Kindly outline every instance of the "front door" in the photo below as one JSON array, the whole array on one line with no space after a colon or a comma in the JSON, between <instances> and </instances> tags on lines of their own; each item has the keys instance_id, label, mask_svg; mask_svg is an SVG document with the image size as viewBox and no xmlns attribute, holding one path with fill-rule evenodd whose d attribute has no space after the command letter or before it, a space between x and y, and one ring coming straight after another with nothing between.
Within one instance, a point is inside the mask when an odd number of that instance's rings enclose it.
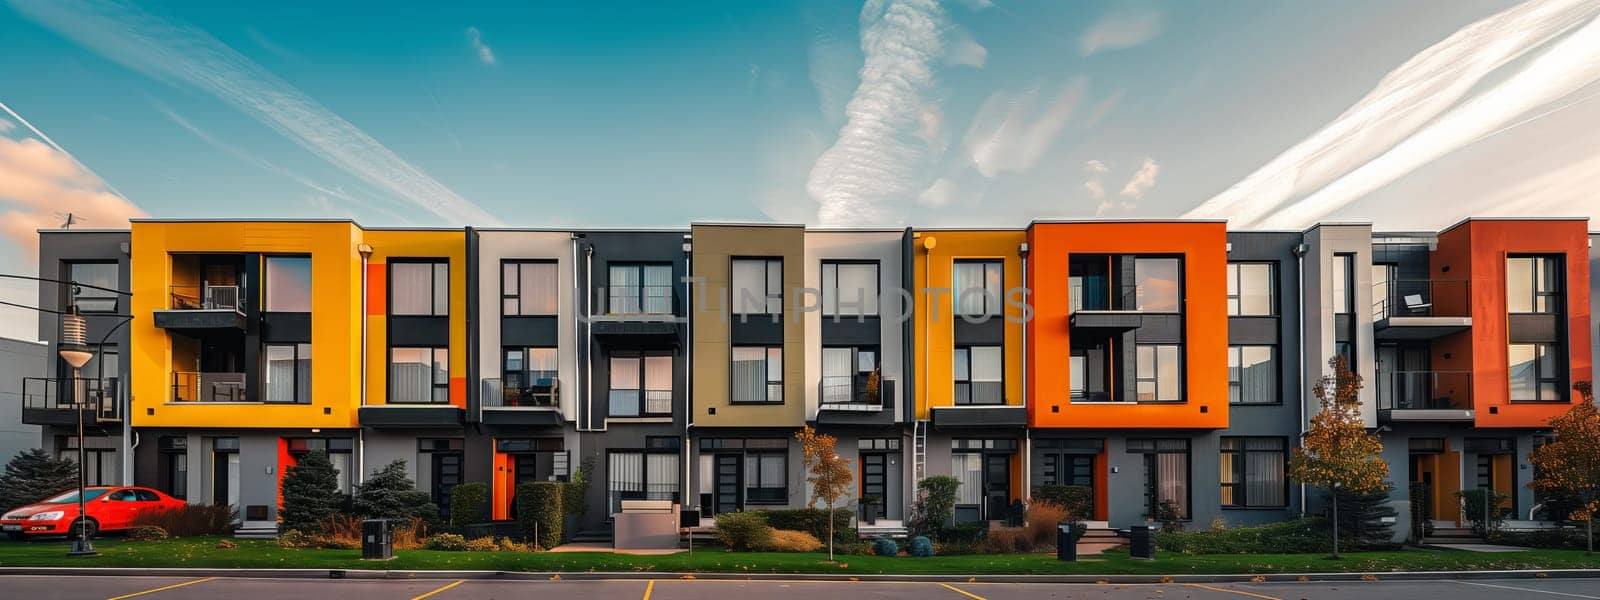
<instances>
[{"instance_id":1,"label":"front door","mask_svg":"<svg viewBox=\"0 0 1600 600\"><path fill-rule=\"evenodd\" d=\"M442 515L449 515L450 490L461 481L461 469L462 455L454 452L433 452L431 463L431 488L430 493L434 502L440 509Z\"/></svg>"},{"instance_id":2,"label":"front door","mask_svg":"<svg viewBox=\"0 0 1600 600\"><path fill-rule=\"evenodd\" d=\"M741 488L740 481L740 456L736 454L718 454L715 458L716 470L715 475L715 497L716 513L736 512L741 508L740 495Z\"/></svg>"},{"instance_id":3,"label":"front door","mask_svg":"<svg viewBox=\"0 0 1600 600\"><path fill-rule=\"evenodd\" d=\"M866 453L861 455L862 467L862 498L870 497L877 499L872 508L875 517L882 518L886 516L887 494L887 455L880 453Z\"/></svg>"},{"instance_id":4,"label":"front door","mask_svg":"<svg viewBox=\"0 0 1600 600\"><path fill-rule=\"evenodd\" d=\"M218 452L213 454L213 493L212 504L219 506L238 506L239 498L239 465L240 455L236 452Z\"/></svg>"},{"instance_id":5,"label":"front door","mask_svg":"<svg viewBox=\"0 0 1600 600\"><path fill-rule=\"evenodd\" d=\"M1005 519L1008 513L1010 502L1010 456L1003 454L984 454L984 488L985 492L986 518L990 520Z\"/></svg>"}]
</instances>

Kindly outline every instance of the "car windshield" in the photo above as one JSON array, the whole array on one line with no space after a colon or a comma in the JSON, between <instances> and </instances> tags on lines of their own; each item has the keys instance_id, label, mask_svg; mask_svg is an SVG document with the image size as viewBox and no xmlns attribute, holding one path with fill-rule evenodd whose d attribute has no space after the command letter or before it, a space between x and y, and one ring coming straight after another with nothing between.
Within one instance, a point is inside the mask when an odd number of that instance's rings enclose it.
<instances>
[{"instance_id":1,"label":"car windshield","mask_svg":"<svg viewBox=\"0 0 1600 600\"><path fill-rule=\"evenodd\" d=\"M67 504L79 502L77 490L73 490L45 500L41 503L50 504ZM107 489L87 489L85 492L85 500L93 500L111 491Z\"/></svg>"}]
</instances>

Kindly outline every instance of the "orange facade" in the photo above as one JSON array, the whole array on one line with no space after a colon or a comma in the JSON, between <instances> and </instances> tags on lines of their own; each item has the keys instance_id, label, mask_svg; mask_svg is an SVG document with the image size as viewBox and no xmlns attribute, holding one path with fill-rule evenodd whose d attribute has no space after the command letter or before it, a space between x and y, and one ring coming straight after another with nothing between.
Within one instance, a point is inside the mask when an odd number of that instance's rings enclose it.
<instances>
[{"instance_id":1,"label":"orange facade","mask_svg":"<svg viewBox=\"0 0 1600 600\"><path fill-rule=\"evenodd\" d=\"M1029 258L1027 281L1034 313L1027 325L1028 339L1027 366L1029 426L1048 428L1225 428L1228 424L1226 277L1226 234L1224 222L1124 222L1034 223L1028 230ZM1071 332L1070 324L1069 259L1073 254L1102 254L1182 256L1183 262L1182 304L1184 340L1183 402L1170 403L1102 402L1074 402L1069 399Z\"/></svg>"},{"instance_id":2,"label":"orange facade","mask_svg":"<svg viewBox=\"0 0 1600 600\"><path fill-rule=\"evenodd\" d=\"M1471 370L1475 421L1477 427L1546 427L1550 418L1567 411L1573 398L1565 402L1511 402L1508 372L1509 324L1506 273L1507 258L1514 255L1560 255L1565 269L1562 330L1569 369L1568 382L1592 379L1589 324L1590 317L1587 222L1579 219L1563 220L1468 220L1440 234L1437 249L1431 256L1430 267L1433 279L1469 279L1470 298L1439 298L1441 308L1450 302L1467 303L1472 319L1471 329L1439 340L1434 345L1434 365L1441 370Z\"/></svg>"}]
</instances>

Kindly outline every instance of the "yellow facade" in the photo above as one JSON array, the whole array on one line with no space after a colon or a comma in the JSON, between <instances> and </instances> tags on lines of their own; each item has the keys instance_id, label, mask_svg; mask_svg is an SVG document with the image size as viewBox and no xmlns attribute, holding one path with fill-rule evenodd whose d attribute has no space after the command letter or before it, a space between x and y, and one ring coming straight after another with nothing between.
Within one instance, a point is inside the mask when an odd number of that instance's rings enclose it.
<instances>
[{"instance_id":1,"label":"yellow facade","mask_svg":"<svg viewBox=\"0 0 1600 600\"><path fill-rule=\"evenodd\" d=\"M954 394L954 322L959 319L954 312L953 269L955 260L1004 260L1004 291L1024 287L1020 248L1028 239L1024 230L926 230L915 233L913 248L915 253L914 282L916 304L914 329L915 369L919 380L916 386L916 413L918 420L931 418L930 408L952 406ZM1023 308L1008 301L1004 307L1004 384L1006 405L1023 406Z\"/></svg>"},{"instance_id":2,"label":"yellow facade","mask_svg":"<svg viewBox=\"0 0 1600 600\"><path fill-rule=\"evenodd\" d=\"M383 405L387 403L388 353L388 263L389 259L447 259L449 263L449 344L450 398L453 405L465 409L467 388L467 272L465 237L463 229L447 230L367 229L364 233L364 241L373 249L368 264L368 299L366 309L368 317L368 405Z\"/></svg>"}]
</instances>

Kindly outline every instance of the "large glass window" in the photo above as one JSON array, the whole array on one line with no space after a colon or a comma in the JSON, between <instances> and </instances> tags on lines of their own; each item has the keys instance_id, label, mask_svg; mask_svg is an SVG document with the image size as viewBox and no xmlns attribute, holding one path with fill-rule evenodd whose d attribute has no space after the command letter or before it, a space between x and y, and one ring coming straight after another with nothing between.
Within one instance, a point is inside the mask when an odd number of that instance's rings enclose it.
<instances>
[{"instance_id":1,"label":"large glass window","mask_svg":"<svg viewBox=\"0 0 1600 600\"><path fill-rule=\"evenodd\" d=\"M669 355L614 355L610 359L609 415L615 417L666 416L671 414L673 390L673 358Z\"/></svg>"},{"instance_id":2,"label":"large glass window","mask_svg":"<svg viewBox=\"0 0 1600 600\"><path fill-rule=\"evenodd\" d=\"M679 455L675 453L632 451L613 451L608 454L607 485L609 514L620 513L622 500L679 500Z\"/></svg>"},{"instance_id":3,"label":"large glass window","mask_svg":"<svg viewBox=\"0 0 1600 600\"><path fill-rule=\"evenodd\" d=\"M999 346L966 346L955 348L953 369L954 379L954 404L959 405L992 405L1003 404L1005 400L1003 348Z\"/></svg>"},{"instance_id":4,"label":"large glass window","mask_svg":"<svg viewBox=\"0 0 1600 600\"><path fill-rule=\"evenodd\" d=\"M783 383L783 353L780 347L752 346L732 347L732 384L730 392L731 401L737 403L780 403L784 402Z\"/></svg>"},{"instance_id":5,"label":"large glass window","mask_svg":"<svg viewBox=\"0 0 1600 600\"><path fill-rule=\"evenodd\" d=\"M1559 353L1555 344L1543 343L1528 344L1510 344L1508 350L1509 358L1510 400L1526 402L1555 402L1564 401L1561 394L1562 382Z\"/></svg>"},{"instance_id":6,"label":"large glass window","mask_svg":"<svg viewBox=\"0 0 1600 600\"><path fill-rule=\"evenodd\" d=\"M1136 395L1138 401L1182 401L1182 348L1178 345L1165 345L1141 344L1136 347Z\"/></svg>"},{"instance_id":7,"label":"large glass window","mask_svg":"<svg viewBox=\"0 0 1600 600\"><path fill-rule=\"evenodd\" d=\"M391 261L389 265L389 290L392 315L419 316L447 316L449 309L449 290L448 263L444 261Z\"/></svg>"},{"instance_id":8,"label":"large glass window","mask_svg":"<svg viewBox=\"0 0 1600 600\"><path fill-rule=\"evenodd\" d=\"M957 316L978 317L997 316L1001 314L1004 295L1004 262L997 260L959 260L954 262L952 278L952 291L954 295L954 304Z\"/></svg>"},{"instance_id":9,"label":"large glass window","mask_svg":"<svg viewBox=\"0 0 1600 600\"><path fill-rule=\"evenodd\" d=\"M731 260L732 273L731 290L734 313L743 315L754 314L776 315L783 313L783 262L781 258L750 258Z\"/></svg>"},{"instance_id":10,"label":"large glass window","mask_svg":"<svg viewBox=\"0 0 1600 600\"><path fill-rule=\"evenodd\" d=\"M1351 314L1354 302L1353 265L1353 255L1347 254L1334 254L1330 265L1331 291L1331 298L1335 314Z\"/></svg>"},{"instance_id":11,"label":"large glass window","mask_svg":"<svg viewBox=\"0 0 1600 600\"><path fill-rule=\"evenodd\" d=\"M83 284L69 286L70 303L76 305L82 312L115 312L118 302L118 294L109 290L120 289L118 282L118 264L113 262L77 262L68 264L68 279L75 284ZM95 286L100 289L85 286Z\"/></svg>"},{"instance_id":12,"label":"large glass window","mask_svg":"<svg viewBox=\"0 0 1600 600\"><path fill-rule=\"evenodd\" d=\"M879 312L878 263L838 262L823 262L822 267L822 291L823 315L828 316L876 316Z\"/></svg>"},{"instance_id":13,"label":"large glass window","mask_svg":"<svg viewBox=\"0 0 1600 600\"><path fill-rule=\"evenodd\" d=\"M1287 447L1284 437L1222 437L1221 442L1221 504L1225 507L1282 507L1287 505L1287 481L1285 475L1285 468L1287 460Z\"/></svg>"},{"instance_id":14,"label":"large glass window","mask_svg":"<svg viewBox=\"0 0 1600 600\"><path fill-rule=\"evenodd\" d=\"M351 476L354 472L353 464L353 441L349 438L287 438L286 443L289 454L297 460L311 452L318 451L325 452L336 471L336 488L340 493L347 494L351 493Z\"/></svg>"},{"instance_id":15,"label":"large glass window","mask_svg":"<svg viewBox=\"0 0 1600 600\"><path fill-rule=\"evenodd\" d=\"M784 504L787 498L787 452L748 452L745 456L745 480L746 502L750 504Z\"/></svg>"},{"instance_id":16,"label":"large glass window","mask_svg":"<svg viewBox=\"0 0 1600 600\"><path fill-rule=\"evenodd\" d=\"M824 347L822 351L823 372L822 377L822 403L834 403L876 402L878 398L866 398L865 391L869 380L877 370L876 348L836 347Z\"/></svg>"},{"instance_id":17,"label":"large glass window","mask_svg":"<svg viewBox=\"0 0 1600 600\"><path fill-rule=\"evenodd\" d=\"M266 369L264 373L266 402L278 403L296 403L305 404L311 402L311 345L307 343L298 344L269 344L265 346Z\"/></svg>"},{"instance_id":18,"label":"large glass window","mask_svg":"<svg viewBox=\"0 0 1600 600\"><path fill-rule=\"evenodd\" d=\"M1182 261L1177 258L1136 258L1134 269L1137 309L1142 312L1172 313L1181 312L1182 300Z\"/></svg>"},{"instance_id":19,"label":"large glass window","mask_svg":"<svg viewBox=\"0 0 1600 600\"><path fill-rule=\"evenodd\" d=\"M529 316L556 315L558 311L559 288L557 263L553 261L502 261L502 315L507 316Z\"/></svg>"},{"instance_id":20,"label":"large glass window","mask_svg":"<svg viewBox=\"0 0 1600 600\"><path fill-rule=\"evenodd\" d=\"M1144 454L1146 514L1153 518L1157 517L1163 504L1170 505L1181 519L1190 519L1190 445L1188 439L1130 439L1127 443L1129 453Z\"/></svg>"},{"instance_id":21,"label":"large glass window","mask_svg":"<svg viewBox=\"0 0 1600 600\"><path fill-rule=\"evenodd\" d=\"M1228 362L1229 374L1229 401L1233 404L1276 404L1278 400L1276 347L1264 345L1236 345L1229 348Z\"/></svg>"},{"instance_id":22,"label":"large glass window","mask_svg":"<svg viewBox=\"0 0 1600 600\"><path fill-rule=\"evenodd\" d=\"M388 395L388 403L449 403L449 383L448 352L447 348L411 347L391 348Z\"/></svg>"},{"instance_id":23,"label":"large glass window","mask_svg":"<svg viewBox=\"0 0 1600 600\"><path fill-rule=\"evenodd\" d=\"M311 258L306 256L269 256L264 259L265 269L265 310L269 312L311 312Z\"/></svg>"},{"instance_id":24,"label":"large glass window","mask_svg":"<svg viewBox=\"0 0 1600 600\"><path fill-rule=\"evenodd\" d=\"M1514 256L1507 259L1506 279L1507 309L1509 313L1531 313L1554 314L1561 311L1562 272L1559 258L1546 256Z\"/></svg>"},{"instance_id":25,"label":"large glass window","mask_svg":"<svg viewBox=\"0 0 1600 600\"><path fill-rule=\"evenodd\" d=\"M557 349L552 347L532 347L528 348L503 348L502 376L503 400L504 406L554 406L558 375L558 362Z\"/></svg>"},{"instance_id":26,"label":"large glass window","mask_svg":"<svg viewBox=\"0 0 1600 600\"><path fill-rule=\"evenodd\" d=\"M672 313L673 284L671 264L613 264L608 267L608 312L613 315L649 314L656 315Z\"/></svg>"},{"instance_id":27,"label":"large glass window","mask_svg":"<svg viewBox=\"0 0 1600 600\"><path fill-rule=\"evenodd\" d=\"M1272 263L1258 262L1260 263L1228 263L1227 268L1227 308L1229 316L1265 316L1274 314L1274 267Z\"/></svg>"}]
</instances>

